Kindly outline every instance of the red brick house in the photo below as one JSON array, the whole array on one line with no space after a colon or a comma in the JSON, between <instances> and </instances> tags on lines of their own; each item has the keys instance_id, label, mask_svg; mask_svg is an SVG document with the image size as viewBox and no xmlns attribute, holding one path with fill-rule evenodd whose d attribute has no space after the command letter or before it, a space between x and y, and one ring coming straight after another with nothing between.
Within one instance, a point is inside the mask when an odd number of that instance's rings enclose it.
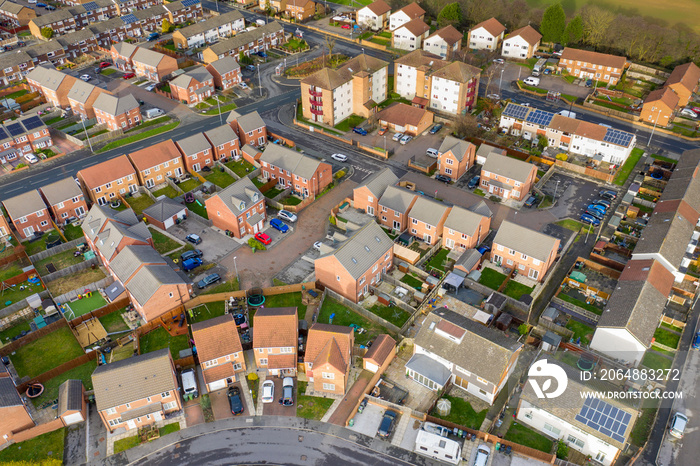
<instances>
[{"instance_id":1,"label":"red brick house","mask_svg":"<svg viewBox=\"0 0 700 466\"><path fill-rule=\"evenodd\" d=\"M228 230L237 238L262 231L266 218L266 207L265 198L249 178L245 177L216 193L205 201L208 216L214 226L222 230Z\"/></svg>"},{"instance_id":2,"label":"red brick house","mask_svg":"<svg viewBox=\"0 0 700 466\"><path fill-rule=\"evenodd\" d=\"M422 196L419 196L408 214L409 220L408 228L412 236L416 237L431 245L436 244L438 240L442 237L444 224L451 209L449 206Z\"/></svg>"},{"instance_id":3,"label":"red brick house","mask_svg":"<svg viewBox=\"0 0 700 466\"><path fill-rule=\"evenodd\" d=\"M298 322L297 307L270 308L266 307L258 309L253 318L253 327L256 333L253 345L257 368L270 376L297 376Z\"/></svg>"},{"instance_id":4,"label":"red brick house","mask_svg":"<svg viewBox=\"0 0 700 466\"><path fill-rule=\"evenodd\" d=\"M171 94L173 98L189 105L198 103L210 97L214 94L214 79L207 69L201 66L180 75L176 78L170 81Z\"/></svg>"},{"instance_id":5,"label":"red brick house","mask_svg":"<svg viewBox=\"0 0 700 466\"><path fill-rule=\"evenodd\" d=\"M132 58L138 47L127 42L119 42L111 46L110 52L114 66L120 70L125 72L129 72L133 71Z\"/></svg>"},{"instance_id":6,"label":"red brick house","mask_svg":"<svg viewBox=\"0 0 700 466\"><path fill-rule=\"evenodd\" d=\"M394 186L389 186L379 200L376 216L380 224L392 230L396 233L402 232L408 228L409 220L408 216L418 197L418 194L405 188Z\"/></svg>"},{"instance_id":7,"label":"red brick house","mask_svg":"<svg viewBox=\"0 0 700 466\"><path fill-rule=\"evenodd\" d=\"M234 159L238 157L240 152L240 142L236 133L230 125L226 124L205 132L203 133L213 148L215 160L227 159Z\"/></svg>"},{"instance_id":8,"label":"red brick house","mask_svg":"<svg viewBox=\"0 0 700 466\"><path fill-rule=\"evenodd\" d=\"M503 221L500 226L493 242L490 261L512 269L517 269L519 274L526 276L531 279L542 282L556 258L560 240L542 233L508 221Z\"/></svg>"},{"instance_id":9,"label":"red brick house","mask_svg":"<svg viewBox=\"0 0 700 466\"><path fill-rule=\"evenodd\" d=\"M484 240L490 231L491 215L483 215L477 212L457 206L453 206L445 221L443 228L443 246L450 249L465 250L475 248ZM480 203L488 210L485 203Z\"/></svg>"},{"instance_id":10,"label":"red brick house","mask_svg":"<svg viewBox=\"0 0 700 466\"><path fill-rule=\"evenodd\" d=\"M348 387L350 366L352 366L352 355L354 343L354 330L348 326L344 326L315 323L308 332L304 364L307 377L313 384L313 392L328 393L339 395L344 395Z\"/></svg>"},{"instance_id":11,"label":"red brick house","mask_svg":"<svg viewBox=\"0 0 700 466\"><path fill-rule=\"evenodd\" d=\"M77 173L77 177L81 182L84 191L88 196L93 204L103 205L115 199L118 194L124 195L128 192L133 193L138 191L138 182L137 173L126 155L123 155L81 170Z\"/></svg>"},{"instance_id":12,"label":"red brick house","mask_svg":"<svg viewBox=\"0 0 700 466\"><path fill-rule=\"evenodd\" d=\"M206 68L212 76L217 89L224 90L229 89L242 82L242 79L240 66L233 56L227 56L223 58L206 65Z\"/></svg>"},{"instance_id":13,"label":"red brick house","mask_svg":"<svg viewBox=\"0 0 700 466\"><path fill-rule=\"evenodd\" d=\"M69 92L77 80L74 76L70 76L55 69L50 65L38 66L26 75L27 82L33 91L41 93L49 103L62 108L69 108L70 104L68 97Z\"/></svg>"},{"instance_id":14,"label":"red brick house","mask_svg":"<svg viewBox=\"0 0 700 466\"><path fill-rule=\"evenodd\" d=\"M474 144L451 136L446 136L438 151L438 167L439 173L452 179L455 181L462 177L474 164L475 160L476 148Z\"/></svg>"},{"instance_id":15,"label":"red brick house","mask_svg":"<svg viewBox=\"0 0 700 466\"><path fill-rule=\"evenodd\" d=\"M95 118L95 112L93 107L94 103L100 94L104 93L112 95L110 91L105 90L81 80L76 80L74 84L68 93L68 102L74 114L80 115L82 119L90 119Z\"/></svg>"},{"instance_id":16,"label":"red brick house","mask_svg":"<svg viewBox=\"0 0 700 466\"><path fill-rule=\"evenodd\" d=\"M236 323L231 313L201 322L192 325L192 333L204 379L209 392L215 391L224 388L237 381L236 373L246 372L246 365Z\"/></svg>"},{"instance_id":17,"label":"red brick house","mask_svg":"<svg viewBox=\"0 0 700 466\"><path fill-rule=\"evenodd\" d=\"M679 106L686 106L691 99L694 93L698 91L698 87L700 79L700 69L694 62L689 62L682 65L676 66L664 85L672 89L679 96Z\"/></svg>"},{"instance_id":18,"label":"red brick house","mask_svg":"<svg viewBox=\"0 0 700 466\"><path fill-rule=\"evenodd\" d=\"M178 69L177 60L167 55L144 48L138 47L132 56L131 61L133 68L133 72L140 77L144 77L150 81L155 82L161 82L165 76L167 76Z\"/></svg>"},{"instance_id":19,"label":"red brick house","mask_svg":"<svg viewBox=\"0 0 700 466\"><path fill-rule=\"evenodd\" d=\"M385 168L370 176L360 185L353 189L353 207L357 209L365 211L369 215L378 215L378 204L379 200L389 186L394 186L400 179L392 172L390 168Z\"/></svg>"},{"instance_id":20,"label":"red brick house","mask_svg":"<svg viewBox=\"0 0 700 466\"><path fill-rule=\"evenodd\" d=\"M189 172L197 172L201 171L203 167L210 167L214 165L215 159L214 151L212 145L206 137L201 132L177 141L176 144L183 158L185 165L185 169Z\"/></svg>"},{"instance_id":21,"label":"red brick house","mask_svg":"<svg viewBox=\"0 0 700 466\"><path fill-rule=\"evenodd\" d=\"M14 434L23 430L33 427L35 424L24 401L20 396L14 383L7 370L3 367L0 376L0 415L3 421L0 425L0 446L12 441Z\"/></svg>"},{"instance_id":22,"label":"red brick house","mask_svg":"<svg viewBox=\"0 0 700 466\"><path fill-rule=\"evenodd\" d=\"M95 100L93 104L93 109L96 117L99 124L103 124L113 131L119 129L126 130L139 125L142 121L138 102L132 94L127 94L120 97L105 93L101 93Z\"/></svg>"},{"instance_id":23,"label":"red brick house","mask_svg":"<svg viewBox=\"0 0 700 466\"><path fill-rule=\"evenodd\" d=\"M48 185L43 186L39 189L50 211L55 223L60 224L64 224L69 220L82 218L87 214L88 208L84 195L80 187L73 177L69 177Z\"/></svg>"},{"instance_id":24,"label":"red brick house","mask_svg":"<svg viewBox=\"0 0 700 466\"><path fill-rule=\"evenodd\" d=\"M291 188L295 192L304 197L317 195L332 182L332 166L328 164L277 144L270 144L262 154L260 158L262 177L269 179L277 179L278 185Z\"/></svg>"},{"instance_id":25,"label":"red brick house","mask_svg":"<svg viewBox=\"0 0 700 466\"><path fill-rule=\"evenodd\" d=\"M32 190L25 193L3 201L3 205L15 227L20 238L24 239L31 238L35 233L48 231L54 228L48 209L41 196L37 190Z\"/></svg>"},{"instance_id":26,"label":"red brick house","mask_svg":"<svg viewBox=\"0 0 700 466\"><path fill-rule=\"evenodd\" d=\"M534 184L536 179L537 167L533 164L522 161L495 153L491 153L487 158L482 168L480 177L481 189L491 195L495 195L505 200L510 199L517 201L521 201L527 197Z\"/></svg>"},{"instance_id":27,"label":"red brick house","mask_svg":"<svg viewBox=\"0 0 700 466\"><path fill-rule=\"evenodd\" d=\"M139 221L131 208L120 211L94 204L91 208L81 225L84 235L89 246L101 260L108 270L112 271L110 263L121 250L128 246L146 246L153 247L153 242L150 231L144 223Z\"/></svg>"},{"instance_id":28,"label":"red brick house","mask_svg":"<svg viewBox=\"0 0 700 466\"><path fill-rule=\"evenodd\" d=\"M241 115L234 111L231 111L225 122L229 123L239 136L241 146L248 144L257 147L264 145L267 139L267 130L266 125L260 116L257 111L252 112L245 115Z\"/></svg>"},{"instance_id":29,"label":"red brick house","mask_svg":"<svg viewBox=\"0 0 700 466\"><path fill-rule=\"evenodd\" d=\"M178 177L183 174L183 162L180 152L174 142L170 139L132 153L128 155L131 162L137 172L139 183L147 188L152 188L156 186L167 182L167 178Z\"/></svg>"}]
</instances>

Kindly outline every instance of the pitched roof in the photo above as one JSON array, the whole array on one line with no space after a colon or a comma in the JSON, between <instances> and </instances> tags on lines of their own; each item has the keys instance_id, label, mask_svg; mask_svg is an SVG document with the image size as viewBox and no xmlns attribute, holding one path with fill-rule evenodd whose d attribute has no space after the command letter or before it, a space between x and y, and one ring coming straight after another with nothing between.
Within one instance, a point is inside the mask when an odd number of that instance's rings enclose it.
<instances>
[{"instance_id":1,"label":"pitched roof","mask_svg":"<svg viewBox=\"0 0 700 466\"><path fill-rule=\"evenodd\" d=\"M157 67L160 63L166 56L162 53L156 52L146 48L138 47L132 57L132 61L144 64L153 67Z\"/></svg>"},{"instance_id":2,"label":"pitched roof","mask_svg":"<svg viewBox=\"0 0 700 466\"><path fill-rule=\"evenodd\" d=\"M140 222L134 213L132 209L126 209L122 211L116 211L107 206L101 206L98 204L93 204L83 222L81 227L86 236L92 240L94 240L108 222L116 222L126 227L134 226Z\"/></svg>"},{"instance_id":3,"label":"pitched roof","mask_svg":"<svg viewBox=\"0 0 700 466\"><path fill-rule=\"evenodd\" d=\"M339 371L340 372L347 372L349 355L346 355L340 347L338 340L335 338L331 338L313 360L307 358L305 361L313 363L313 367L316 368L322 367L327 364Z\"/></svg>"},{"instance_id":4,"label":"pitched roof","mask_svg":"<svg viewBox=\"0 0 700 466\"><path fill-rule=\"evenodd\" d=\"M465 270L470 271L473 267L477 265L481 259L482 255L478 250L474 249L468 249L458 258L454 265L456 269L459 266L463 267Z\"/></svg>"},{"instance_id":5,"label":"pitched roof","mask_svg":"<svg viewBox=\"0 0 700 466\"><path fill-rule=\"evenodd\" d=\"M55 39L57 43L64 47L64 49L74 45L81 45L80 42L84 41L88 42L89 41L95 44L97 43L97 39L92 31L88 28L84 28L74 32L66 34L60 36Z\"/></svg>"},{"instance_id":6,"label":"pitched roof","mask_svg":"<svg viewBox=\"0 0 700 466\"><path fill-rule=\"evenodd\" d=\"M241 69L237 61L233 56L227 56L209 64L218 74L222 76L230 72Z\"/></svg>"},{"instance_id":7,"label":"pitched roof","mask_svg":"<svg viewBox=\"0 0 700 466\"><path fill-rule=\"evenodd\" d=\"M505 39L507 39L519 36L523 38L529 45L534 46L542 39L542 35L538 32L530 25L527 25L510 33Z\"/></svg>"},{"instance_id":8,"label":"pitched roof","mask_svg":"<svg viewBox=\"0 0 700 466\"><path fill-rule=\"evenodd\" d=\"M180 159L181 155L177 147L171 138L166 140L129 154L129 158L136 169L140 171L151 168L174 159Z\"/></svg>"},{"instance_id":9,"label":"pitched roof","mask_svg":"<svg viewBox=\"0 0 700 466\"><path fill-rule=\"evenodd\" d=\"M177 146L184 155L187 156L195 154L208 149L212 149L211 143L207 139L202 133L196 133L191 136L176 141Z\"/></svg>"},{"instance_id":10,"label":"pitched roof","mask_svg":"<svg viewBox=\"0 0 700 466\"><path fill-rule=\"evenodd\" d=\"M117 221L110 219L103 224L104 226L94 239L95 245L107 260L111 260L117 249L124 238L130 238L141 244L146 245L151 237L151 233L147 226L142 222L137 222L131 225L126 225ZM82 226L85 233L85 221Z\"/></svg>"},{"instance_id":11,"label":"pitched roof","mask_svg":"<svg viewBox=\"0 0 700 466\"><path fill-rule=\"evenodd\" d=\"M277 144L271 144L267 146L260 159L261 162L265 162L288 171L293 174L298 175L306 179L311 179L316 171L319 167L321 161L311 157L307 156L296 151Z\"/></svg>"},{"instance_id":12,"label":"pitched roof","mask_svg":"<svg viewBox=\"0 0 700 466\"><path fill-rule=\"evenodd\" d=\"M391 7L387 3L382 0L376 0L368 6L364 7L371 10L375 15L380 16L386 13L391 11Z\"/></svg>"},{"instance_id":13,"label":"pitched roof","mask_svg":"<svg viewBox=\"0 0 700 466\"><path fill-rule=\"evenodd\" d=\"M130 58L136 51L139 47L127 42L118 42L120 43L112 44L112 48L121 56Z\"/></svg>"},{"instance_id":14,"label":"pitched roof","mask_svg":"<svg viewBox=\"0 0 700 466\"><path fill-rule=\"evenodd\" d=\"M400 179L387 167L375 173L369 177L360 185L355 188L356 189L363 187L366 187L377 199L381 198L387 188L387 187L395 185Z\"/></svg>"},{"instance_id":15,"label":"pitched roof","mask_svg":"<svg viewBox=\"0 0 700 466\"><path fill-rule=\"evenodd\" d=\"M406 213L409 208L418 195L416 193L405 188L394 186L388 186L378 202L379 205L400 213Z\"/></svg>"},{"instance_id":16,"label":"pitched roof","mask_svg":"<svg viewBox=\"0 0 700 466\"><path fill-rule=\"evenodd\" d=\"M254 348L291 347L296 348L298 344L298 326L297 307L266 308L266 307L258 309L253 318L253 343Z\"/></svg>"},{"instance_id":17,"label":"pitched roof","mask_svg":"<svg viewBox=\"0 0 700 466\"><path fill-rule=\"evenodd\" d=\"M147 265L141 268L126 285L126 289L141 306L145 305L155 294L161 286L186 284L184 280L166 263L161 265Z\"/></svg>"},{"instance_id":18,"label":"pitched roof","mask_svg":"<svg viewBox=\"0 0 700 466\"><path fill-rule=\"evenodd\" d=\"M19 406L22 406L23 404L16 387L13 382L12 377L0 377L0 408Z\"/></svg>"},{"instance_id":19,"label":"pitched roof","mask_svg":"<svg viewBox=\"0 0 700 466\"><path fill-rule=\"evenodd\" d=\"M431 75L434 77L441 78L461 83L465 83L480 75L480 69L471 65L459 61L455 61L436 71Z\"/></svg>"},{"instance_id":20,"label":"pitched roof","mask_svg":"<svg viewBox=\"0 0 700 466\"><path fill-rule=\"evenodd\" d=\"M78 79L74 83L67 95L70 100L73 100L79 103L85 104L91 95L95 92L104 92L109 93L109 91L103 90L93 85Z\"/></svg>"},{"instance_id":21,"label":"pitched roof","mask_svg":"<svg viewBox=\"0 0 700 466\"><path fill-rule=\"evenodd\" d=\"M458 206L453 206L446 219L444 225L445 228L449 228L461 233L473 236L484 216Z\"/></svg>"},{"instance_id":22,"label":"pitched roof","mask_svg":"<svg viewBox=\"0 0 700 466\"><path fill-rule=\"evenodd\" d=\"M387 254L393 247L393 242L376 222L370 222L355 232L353 236L339 245L339 247L328 254L336 257L338 261L348 272L355 280L368 271L370 267Z\"/></svg>"},{"instance_id":23,"label":"pitched roof","mask_svg":"<svg viewBox=\"0 0 700 466\"><path fill-rule=\"evenodd\" d=\"M279 32L283 32L283 28L278 21L272 21L263 26L257 27L250 31L237 33L237 35L231 38L212 45L207 49L218 56L232 52L234 52L239 48L257 40L262 39L263 34L267 36Z\"/></svg>"},{"instance_id":24,"label":"pitched roof","mask_svg":"<svg viewBox=\"0 0 700 466\"><path fill-rule=\"evenodd\" d=\"M237 216L264 197L259 190L248 177L243 177L223 190L216 193L212 198L219 198L230 210L233 214Z\"/></svg>"},{"instance_id":25,"label":"pitched roof","mask_svg":"<svg viewBox=\"0 0 700 466\"><path fill-rule=\"evenodd\" d=\"M59 416L68 411L78 411L82 409L83 397L83 385L81 380L69 379L64 382L59 386L58 407L58 414Z\"/></svg>"},{"instance_id":26,"label":"pitched roof","mask_svg":"<svg viewBox=\"0 0 700 466\"><path fill-rule=\"evenodd\" d=\"M105 185L105 184L130 175L137 175L134 168L126 155L123 155L107 160L91 167L82 169L78 173L82 178L87 188L92 189ZM107 95L101 94L100 97Z\"/></svg>"},{"instance_id":27,"label":"pitched roof","mask_svg":"<svg viewBox=\"0 0 700 466\"><path fill-rule=\"evenodd\" d=\"M487 158L482 168L482 171L487 171L522 183L526 182L533 169L536 169L535 165L519 160L492 152Z\"/></svg>"},{"instance_id":28,"label":"pitched roof","mask_svg":"<svg viewBox=\"0 0 700 466\"><path fill-rule=\"evenodd\" d=\"M32 57L28 53L23 50L19 50L14 53L4 53L0 54L0 69L10 68L26 63L32 63Z\"/></svg>"},{"instance_id":29,"label":"pitched roof","mask_svg":"<svg viewBox=\"0 0 700 466\"><path fill-rule=\"evenodd\" d=\"M445 153L449 151L453 154L458 161L462 161L469 149L473 144L468 141L463 140L447 135L443 141L438 151L441 154Z\"/></svg>"},{"instance_id":30,"label":"pitched roof","mask_svg":"<svg viewBox=\"0 0 700 466\"><path fill-rule=\"evenodd\" d=\"M556 254L558 244L560 240L550 236L509 221L504 220L501 224L495 237L493 242L539 260L545 262L549 259L552 253Z\"/></svg>"},{"instance_id":31,"label":"pitched roof","mask_svg":"<svg viewBox=\"0 0 700 466\"><path fill-rule=\"evenodd\" d=\"M380 334L374 341L372 345L365 355L363 359L371 361L381 367L388 356L396 349L396 341L387 334Z\"/></svg>"},{"instance_id":32,"label":"pitched roof","mask_svg":"<svg viewBox=\"0 0 700 466\"><path fill-rule=\"evenodd\" d=\"M10 217L14 220L21 218L36 212L47 208L47 207L38 191L35 189L5 200L2 202Z\"/></svg>"},{"instance_id":33,"label":"pitched roof","mask_svg":"<svg viewBox=\"0 0 700 466\"><path fill-rule=\"evenodd\" d=\"M493 17L480 23L479 23L470 29L470 33L472 31L483 27L490 34L494 37L498 36L506 30L505 26L504 26L496 19Z\"/></svg>"},{"instance_id":34,"label":"pitched roof","mask_svg":"<svg viewBox=\"0 0 700 466\"><path fill-rule=\"evenodd\" d=\"M469 207L468 210L483 216L488 217L492 217L493 213L485 202L482 200Z\"/></svg>"},{"instance_id":35,"label":"pitched roof","mask_svg":"<svg viewBox=\"0 0 700 466\"><path fill-rule=\"evenodd\" d=\"M110 268L116 276L122 283L126 283L141 266L149 264L167 264L162 256L153 248L149 245L128 245L122 249L110 263Z\"/></svg>"},{"instance_id":36,"label":"pitched roof","mask_svg":"<svg viewBox=\"0 0 700 466\"><path fill-rule=\"evenodd\" d=\"M692 62L689 62L682 65L676 66L663 86L670 86L679 83L689 91L694 92L700 79L700 68Z\"/></svg>"},{"instance_id":37,"label":"pitched roof","mask_svg":"<svg viewBox=\"0 0 700 466\"><path fill-rule=\"evenodd\" d=\"M64 81L69 84L73 84L76 80L75 78L59 71L47 64L48 65L40 65L35 68L27 75L27 79L35 81L41 85L44 88L55 91L58 90L61 85Z\"/></svg>"},{"instance_id":38,"label":"pitched roof","mask_svg":"<svg viewBox=\"0 0 700 466\"><path fill-rule=\"evenodd\" d=\"M229 124L225 124L205 132L204 134L213 146L216 147L224 144L231 141L235 141L239 139L236 133L233 129Z\"/></svg>"},{"instance_id":39,"label":"pitched roof","mask_svg":"<svg viewBox=\"0 0 700 466\"><path fill-rule=\"evenodd\" d=\"M306 343L305 362L312 362L314 367L323 362L329 362L337 369L344 372L347 365L351 363L353 329L348 326L315 323L309 330ZM329 343L334 342L334 345Z\"/></svg>"},{"instance_id":40,"label":"pitched roof","mask_svg":"<svg viewBox=\"0 0 700 466\"><path fill-rule=\"evenodd\" d=\"M40 189L50 206L63 202L68 199L83 195L82 191L73 177L68 177L63 179L41 187Z\"/></svg>"},{"instance_id":41,"label":"pitched roof","mask_svg":"<svg viewBox=\"0 0 700 466\"><path fill-rule=\"evenodd\" d=\"M407 29L413 36L418 37L429 31L430 27L420 18L415 18L406 23L399 27L394 31L394 34L399 30L403 28Z\"/></svg>"},{"instance_id":42,"label":"pitched roof","mask_svg":"<svg viewBox=\"0 0 700 466\"><path fill-rule=\"evenodd\" d=\"M669 87L663 87L653 91L649 93L644 101L644 104L661 101L665 105L672 111L675 109L679 102L679 96Z\"/></svg>"},{"instance_id":43,"label":"pitched roof","mask_svg":"<svg viewBox=\"0 0 700 466\"><path fill-rule=\"evenodd\" d=\"M50 13L36 17L31 20L37 27L41 28L48 25L56 22L69 20L75 18L74 13L70 11L66 8L67 9L59 9ZM84 13L86 11L81 7Z\"/></svg>"},{"instance_id":44,"label":"pitched roof","mask_svg":"<svg viewBox=\"0 0 700 466\"><path fill-rule=\"evenodd\" d=\"M425 14L425 10L424 10L415 2L405 6L396 12L392 13L395 14L402 11L405 14L410 18L418 18Z\"/></svg>"},{"instance_id":45,"label":"pitched roof","mask_svg":"<svg viewBox=\"0 0 700 466\"><path fill-rule=\"evenodd\" d=\"M482 157L486 158L492 153L494 152L501 155L505 156L507 153L505 149L500 149L485 143L482 143L476 152L476 157Z\"/></svg>"},{"instance_id":46,"label":"pitched roof","mask_svg":"<svg viewBox=\"0 0 700 466\"><path fill-rule=\"evenodd\" d=\"M186 27L179 29L179 34L187 38L200 34L210 30L219 28L222 26L244 19L242 13L236 10L232 11L208 18L206 21L202 21Z\"/></svg>"},{"instance_id":47,"label":"pitched roof","mask_svg":"<svg viewBox=\"0 0 700 466\"><path fill-rule=\"evenodd\" d=\"M234 119L237 123L241 130L245 132L249 132L257 129L266 127L266 124L257 111L253 111L246 114L242 115L236 113Z\"/></svg>"},{"instance_id":48,"label":"pitched roof","mask_svg":"<svg viewBox=\"0 0 700 466\"><path fill-rule=\"evenodd\" d=\"M399 102L397 102L382 110L377 115L378 120L400 125L401 126L409 125L417 127L424 116L428 111L427 109L423 109Z\"/></svg>"},{"instance_id":49,"label":"pitched roof","mask_svg":"<svg viewBox=\"0 0 700 466\"><path fill-rule=\"evenodd\" d=\"M242 347L234 318L232 314L227 314L222 316L217 317L201 322L192 325L192 332L199 360L204 362L242 351Z\"/></svg>"},{"instance_id":50,"label":"pitched roof","mask_svg":"<svg viewBox=\"0 0 700 466\"><path fill-rule=\"evenodd\" d=\"M15 3L11 1L7 0L8 1L3 2L0 5L0 10L15 14L16 15L20 13L23 9L29 9L28 7Z\"/></svg>"},{"instance_id":51,"label":"pitched roof","mask_svg":"<svg viewBox=\"0 0 700 466\"><path fill-rule=\"evenodd\" d=\"M387 62L365 54L360 54L341 65L336 69L325 67L317 72L303 79L302 83L328 90L334 89L346 83L351 80L353 76L359 75L365 73L372 74L381 69L388 66Z\"/></svg>"},{"instance_id":52,"label":"pitched roof","mask_svg":"<svg viewBox=\"0 0 700 466\"><path fill-rule=\"evenodd\" d=\"M171 81L171 85L174 85L184 89L188 88L190 86L192 79L198 83L204 83L213 79L211 73L203 66L198 66L180 75Z\"/></svg>"},{"instance_id":53,"label":"pitched roof","mask_svg":"<svg viewBox=\"0 0 700 466\"><path fill-rule=\"evenodd\" d=\"M128 94L121 96L116 96L103 92L95 100L92 107L112 116L118 116L140 107L136 99L132 94Z\"/></svg>"},{"instance_id":54,"label":"pitched roof","mask_svg":"<svg viewBox=\"0 0 700 466\"><path fill-rule=\"evenodd\" d=\"M178 389L173 372L172 362L169 349L166 348L97 367L93 373L92 378L97 409L101 411L155 395Z\"/></svg>"},{"instance_id":55,"label":"pitched roof","mask_svg":"<svg viewBox=\"0 0 700 466\"><path fill-rule=\"evenodd\" d=\"M173 217L186 208L183 204L177 202L167 197L164 197L154 204L143 210L143 214L156 220L162 222Z\"/></svg>"},{"instance_id":56,"label":"pitched roof","mask_svg":"<svg viewBox=\"0 0 700 466\"><path fill-rule=\"evenodd\" d=\"M427 38L439 37L443 39L447 44L451 45L461 41L463 38L463 34L459 31L452 25L449 25L438 30Z\"/></svg>"},{"instance_id":57,"label":"pitched roof","mask_svg":"<svg viewBox=\"0 0 700 466\"><path fill-rule=\"evenodd\" d=\"M420 69L429 74L439 69L446 67L449 63L441 58L441 57L421 49L418 49L395 60L395 63L402 65Z\"/></svg>"},{"instance_id":58,"label":"pitched roof","mask_svg":"<svg viewBox=\"0 0 700 466\"><path fill-rule=\"evenodd\" d=\"M442 203L423 196L419 196L410 211L409 216L432 226L437 226L442 219L447 213L450 207Z\"/></svg>"},{"instance_id":59,"label":"pitched roof","mask_svg":"<svg viewBox=\"0 0 700 466\"><path fill-rule=\"evenodd\" d=\"M587 63L620 69L624 68L626 61L626 57L624 57L607 54L592 51L576 49L568 47L565 47L560 58L562 60L568 60L579 61Z\"/></svg>"}]
</instances>

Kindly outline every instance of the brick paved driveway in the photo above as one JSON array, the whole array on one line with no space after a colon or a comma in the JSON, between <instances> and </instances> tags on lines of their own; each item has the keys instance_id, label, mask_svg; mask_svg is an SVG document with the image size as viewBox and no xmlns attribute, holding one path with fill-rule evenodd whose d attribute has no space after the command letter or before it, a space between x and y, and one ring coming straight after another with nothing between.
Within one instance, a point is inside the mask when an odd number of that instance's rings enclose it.
<instances>
[{"instance_id":1,"label":"brick paved driveway","mask_svg":"<svg viewBox=\"0 0 700 466\"><path fill-rule=\"evenodd\" d=\"M263 415L289 416L293 417L296 416L297 390L297 379L293 377L294 383L294 406L285 406L278 404L283 395L283 378L279 377L272 377L268 379L274 380L275 386L274 402L263 404Z\"/></svg>"}]
</instances>

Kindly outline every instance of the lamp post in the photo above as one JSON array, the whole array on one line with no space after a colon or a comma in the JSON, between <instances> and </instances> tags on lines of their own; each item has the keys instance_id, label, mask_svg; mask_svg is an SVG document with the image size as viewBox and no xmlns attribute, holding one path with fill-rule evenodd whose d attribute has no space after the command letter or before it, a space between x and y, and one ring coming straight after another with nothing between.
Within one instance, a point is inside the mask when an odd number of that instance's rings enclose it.
<instances>
[{"instance_id":1,"label":"lamp post","mask_svg":"<svg viewBox=\"0 0 700 466\"><path fill-rule=\"evenodd\" d=\"M654 134L655 128L657 124L661 111L661 109L659 109L652 131L650 135L650 137L647 145L649 148Z\"/></svg>"},{"instance_id":2,"label":"lamp post","mask_svg":"<svg viewBox=\"0 0 700 466\"><path fill-rule=\"evenodd\" d=\"M89 136L86 129L84 122L84 119L81 115L81 121L90 149L90 151L94 153Z\"/></svg>"},{"instance_id":3,"label":"lamp post","mask_svg":"<svg viewBox=\"0 0 700 466\"><path fill-rule=\"evenodd\" d=\"M386 135L383 136L384 140L384 149L385 155L387 151L386 150Z\"/></svg>"},{"instance_id":4,"label":"lamp post","mask_svg":"<svg viewBox=\"0 0 700 466\"><path fill-rule=\"evenodd\" d=\"M223 125L223 118L221 113L220 102L219 98L220 97L216 96L218 111L220 119L220 124Z\"/></svg>"},{"instance_id":5,"label":"lamp post","mask_svg":"<svg viewBox=\"0 0 700 466\"><path fill-rule=\"evenodd\" d=\"M237 267L236 261L237 257L235 255L234 257L234 266L236 274L236 277L238 284L240 290L240 282Z\"/></svg>"},{"instance_id":6,"label":"lamp post","mask_svg":"<svg viewBox=\"0 0 700 466\"><path fill-rule=\"evenodd\" d=\"M500 97L502 86L502 81L504 69L501 69L501 71L499 83L499 95Z\"/></svg>"},{"instance_id":7,"label":"lamp post","mask_svg":"<svg viewBox=\"0 0 700 466\"><path fill-rule=\"evenodd\" d=\"M555 187L555 190L553 198L553 202L556 201L556 196L558 189L558 187L560 180L557 180L557 183Z\"/></svg>"},{"instance_id":8,"label":"lamp post","mask_svg":"<svg viewBox=\"0 0 700 466\"><path fill-rule=\"evenodd\" d=\"M262 95L261 79L260 75L259 62L257 65L257 71L259 83L260 95L261 97Z\"/></svg>"}]
</instances>

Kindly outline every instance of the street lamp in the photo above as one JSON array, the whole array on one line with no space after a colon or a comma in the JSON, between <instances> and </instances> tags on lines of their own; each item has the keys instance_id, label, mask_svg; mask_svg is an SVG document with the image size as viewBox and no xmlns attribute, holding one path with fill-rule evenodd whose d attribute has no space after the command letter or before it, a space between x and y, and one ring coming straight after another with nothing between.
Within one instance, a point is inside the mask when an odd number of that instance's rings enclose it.
<instances>
[{"instance_id":1,"label":"street lamp","mask_svg":"<svg viewBox=\"0 0 700 466\"><path fill-rule=\"evenodd\" d=\"M385 155L387 151L386 150L386 135L383 136L384 140L384 149Z\"/></svg>"},{"instance_id":2,"label":"street lamp","mask_svg":"<svg viewBox=\"0 0 700 466\"><path fill-rule=\"evenodd\" d=\"M553 198L553 202L556 201L556 195L558 190L558 186L560 182L560 180L557 180L556 187L555 185L555 190Z\"/></svg>"},{"instance_id":3,"label":"street lamp","mask_svg":"<svg viewBox=\"0 0 700 466\"><path fill-rule=\"evenodd\" d=\"M650 149L650 146L652 139L661 111L661 109L659 109L652 131L650 135L650 137L647 145Z\"/></svg>"},{"instance_id":4,"label":"street lamp","mask_svg":"<svg viewBox=\"0 0 700 466\"><path fill-rule=\"evenodd\" d=\"M504 69L501 69L501 71L499 83L499 95L500 97L502 86L502 81Z\"/></svg>"},{"instance_id":5,"label":"street lamp","mask_svg":"<svg viewBox=\"0 0 700 466\"><path fill-rule=\"evenodd\" d=\"M234 257L234 264L236 275L236 277L238 284L240 290L240 282L237 267L236 261L237 257L235 255Z\"/></svg>"},{"instance_id":6,"label":"street lamp","mask_svg":"<svg viewBox=\"0 0 700 466\"><path fill-rule=\"evenodd\" d=\"M94 153L93 150L91 143L90 138L88 134L84 123L84 119L81 114L81 121L90 149L90 151Z\"/></svg>"},{"instance_id":7,"label":"street lamp","mask_svg":"<svg viewBox=\"0 0 700 466\"><path fill-rule=\"evenodd\" d=\"M259 62L257 65L257 71L259 83L260 95L261 97L262 95L261 79L260 75Z\"/></svg>"}]
</instances>

